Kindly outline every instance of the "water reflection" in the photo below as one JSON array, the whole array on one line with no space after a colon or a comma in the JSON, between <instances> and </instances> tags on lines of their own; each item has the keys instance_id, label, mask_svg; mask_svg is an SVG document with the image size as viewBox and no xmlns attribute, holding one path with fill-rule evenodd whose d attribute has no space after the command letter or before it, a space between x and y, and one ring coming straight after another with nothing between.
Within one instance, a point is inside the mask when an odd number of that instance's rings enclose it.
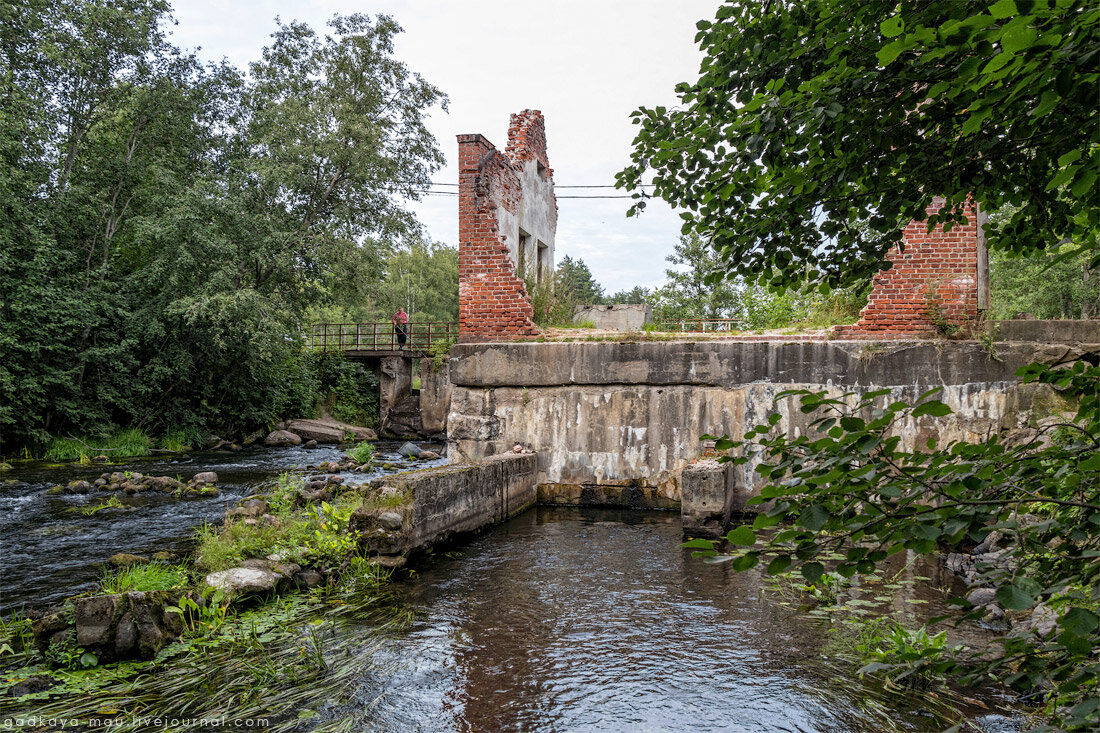
<instances>
[{"instance_id":1,"label":"water reflection","mask_svg":"<svg viewBox=\"0 0 1100 733\"><path fill-rule=\"evenodd\" d=\"M897 724L902 729L936 729L914 700L910 710L880 709L873 690L856 685L821 655L828 638L826 625L760 597L761 579L753 572L733 574L726 565L705 565L680 548L680 522L676 515L541 508L494 529L462 549L462 557L440 560L400 587L406 600L417 612L417 619L374 669L391 667L392 673L368 672L356 696L360 705L370 702L374 730L579 730L880 731Z\"/></svg>"}]
</instances>

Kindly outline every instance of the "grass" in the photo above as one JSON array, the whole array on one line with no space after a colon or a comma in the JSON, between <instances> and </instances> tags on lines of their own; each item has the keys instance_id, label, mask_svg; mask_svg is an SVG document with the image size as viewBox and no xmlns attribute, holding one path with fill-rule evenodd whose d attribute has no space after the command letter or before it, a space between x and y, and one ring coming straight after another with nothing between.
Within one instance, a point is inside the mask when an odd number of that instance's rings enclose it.
<instances>
[{"instance_id":1,"label":"grass","mask_svg":"<svg viewBox=\"0 0 1100 733\"><path fill-rule=\"evenodd\" d=\"M195 565L205 571L218 571L237 566L243 559L278 554L286 561L302 565L336 566L356 550L358 538L347 530L351 515L364 503L362 497L351 492L340 495L333 504L325 502L295 510L290 498L301 484L301 478L284 475L269 500L275 522L246 523L242 520L228 520L221 528L205 525L198 531L198 548L195 555Z\"/></svg>"},{"instance_id":2,"label":"grass","mask_svg":"<svg viewBox=\"0 0 1100 733\"><path fill-rule=\"evenodd\" d=\"M187 568L181 565L169 565L157 562L133 566L114 572L106 572L100 583L100 592L112 594L134 591L166 591L187 588L189 581L189 574Z\"/></svg>"},{"instance_id":3,"label":"grass","mask_svg":"<svg viewBox=\"0 0 1100 733\"><path fill-rule=\"evenodd\" d=\"M102 510L110 508L118 509L125 507L117 496L111 496L106 502L89 506L79 508L78 511L82 516L90 516Z\"/></svg>"},{"instance_id":4,"label":"grass","mask_svg":"<svg viewBox=\"0 0 1100 733\"><path fill-rule=\"evenodd\" d=\"M191 450L197 444L199 437L197 431L184 429L180 428L169 431L157 441L160 448L171 451L180 452Z\"/></svg>"},{"instance_id":5,"label":"grass","mask_svg":"<svg viewBox=\"0 0 1100 733\"><path fill-rule=\"evenodd\" d=\"M372 465L376 451L373 444L366 442L360 442L350 453L351 457L357 463L363 465Z\"/></svg>"},{"instance_id":6,"label":"grass","mask_svg":"<svg viewBox=\"0 0 1100 733\"><path fill-rule=\"evenodd\" d=\"M47 445L42 458L52 461L78 461L87 462L90 458L102 453L112 459L122 457L140 456L149 455L153 440L141 430L135 427L111 433L64 438L53 438Z\"/></svg>"}]
</instances>

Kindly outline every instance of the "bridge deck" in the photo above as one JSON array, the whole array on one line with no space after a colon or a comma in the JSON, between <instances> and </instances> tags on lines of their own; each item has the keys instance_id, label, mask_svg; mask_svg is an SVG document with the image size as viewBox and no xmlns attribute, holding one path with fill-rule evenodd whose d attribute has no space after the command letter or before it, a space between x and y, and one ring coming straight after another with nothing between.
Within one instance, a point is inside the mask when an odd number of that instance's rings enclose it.
<instances>
[{"instance_id":1,"label":"bridge deck","mask_svg":"<svg viewBox=\"0 0 1100 733\"><path fill-rule=\"evenodd\" d=\"M393 324L389 322L371 322L367 323L314 324L306 334L306 341L311 348L329 351L342 351L350 358L365 358L389 356L422 357L430 354L434 348L456 342L458 335L458 322L432 322L407 324L406 342L403 349Z\"/></svg>"}]
</instances>

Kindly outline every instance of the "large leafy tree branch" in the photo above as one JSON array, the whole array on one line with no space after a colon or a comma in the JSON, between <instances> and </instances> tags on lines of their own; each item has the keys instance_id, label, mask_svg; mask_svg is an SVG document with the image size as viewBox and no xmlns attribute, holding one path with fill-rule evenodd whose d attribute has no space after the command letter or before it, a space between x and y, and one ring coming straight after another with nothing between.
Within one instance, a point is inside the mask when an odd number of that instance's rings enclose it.
<instances>
[{"instance_id":1,"label":"large leafy tree branch","mask_svg":"<svg viewBox=\"0 0 1100 733\"><path fill-rule=\"evenodd\" d=\"M740 0L721 6L714 21L699 21L697 39L704 54L698 81L677 86L681 104L674 108L640 108L633 116L638 127L632 165L618 175L618 185L635 190L651 178L655 195L684 210L684 233L697 232L710 240L733 273L786 285L812 274L834 284L852 284L876 272L910 220L924 220L935 195L946 197L946 205L928 224L960 222L969 196L991 211L1011 204L1016 211L990 239L990 245L1019 253L1049 248L1066 239L1093 249L1100 218L1095 191L1100 159L1100 67L1100 8L1083 0ZM645 206L640 192L630 215Z\"/></svg>"},{"instance_id":2,"label":"large leafy tree branch","mask_svg":"<svg viewBox=\"0 0 1100 733\"><path fill-rule=\"evenodd\" d=\"M727 533L725 557L738 572L761 565L770 576L798 572L809 584L817 584L829 569L845 578L872 573L892 554L908 551L918 554L965 553L997 530L1012 539L999 560L978 564L979 582L996 587L996 601L1004 610L1024 612L1043 602L1058 620L1048 634L1009 633L999 639L1000 649L954 660L943 668L969 683L991 678L1049 698L1053 712L1072 728L1100 724L1100 665L1095 654L1100 635L1100 368L1079 362L1071 368L1052 369L1034 365L1021 370L1025 380L1045 382L1077 405L1077 414L1046 422L1018 441L994 438L977 445L959 442L940 447L931 442L917 450L902 450L897 426L904 420L932 420L947 416L952 410L926 393L915 405L891 399L889 390L837 397L801 389L786 395L800 400L801 411L817 416L806 433L792 438L778 429L779 415L746 433L744 441L718 440L719 449L734 449L736 463L754 460L764 485L751 502L761 513ZM955 622L978 618L983 612L959 598ZM714 557L719 553L708 540L693 540L686 544Z\"/></svg>"}]
</instances>

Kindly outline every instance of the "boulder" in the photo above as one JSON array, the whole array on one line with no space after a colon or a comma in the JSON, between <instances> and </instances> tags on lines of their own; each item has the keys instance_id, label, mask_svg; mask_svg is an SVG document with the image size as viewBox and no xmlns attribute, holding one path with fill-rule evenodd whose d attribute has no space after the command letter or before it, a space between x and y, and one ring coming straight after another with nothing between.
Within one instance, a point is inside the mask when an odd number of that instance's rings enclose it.
<instances>
[{"instance_id":1,"label":"boulder","mask_svg":"<svg viewBox=\"0 0 1100 733\"><path fill-rule=\"evenodd\" d=\"M279 447L299 445L302 441L300 436L292 432L285 430L276 430L269 434L264 440L265 445Z\"/></svg>"},{"instance_id":2,"label":"boulder","mask_svg":"<svg viewBox=\"0 0 1100 733\"><path fill-rule=\"evenodd\" d=\"M978 607L988 606L994 602L996 593L995 589L989 588L976 588L967 595L967 599L973 606Z\"/></svg>"},{"instance_id":3,"label":"boulder","mask_svg":"<svg viewBox=\"0 0 1100 733\"><path fill-rule=\"evenodd\" d=\"M226 442L218 436L211 434L202 439L202 447L206 450L215 450Z\"/></svg>"},{"instance_id":4,"label":"boulder","mask_svg":"<svg viewBox=\"0 0 1100 733\"><path fill-rule=\"evenodd\" d=\"M237 567L226 570L210 573L205 578L206 584L231 596L243 596L270 592L274 591L280 578L275 572L265 569L242 567Z\"/></svg>"},{"instance_id":5,"label":"boulder","mask_svg":"<svg viewBox=\"0 0 1100 733\"><path fill-rule=\"evenodd\" d=\"M308 439L304 444L305 449L315 449L318 445L318 441L314 439Z\"/></svg>"},{"instance_id":6,"label":"boulder","mask_svg":"<svg viewBox=\"0 0 1100 733\"><path fill-rule=\"evenodd\" d=\"M378 523L384 528L391 531L397 531L402 528L404 521L402 514L392 511L387 511L378 515Z\"/></svg>"},{"instance_id":7,"label":"boulder","mask_svg":"<svg viewBox=\"0 0 1100 733\"><path fill-rule=\"evenodd\" d=\"M438 460L442 457L439 454L433 451L423 450L418 458L421 460Z\"/></svg>"},{"instance_id":8,"label":"boulder","mask_svg":"<svg viewBox=\"0 0 1100 733\"><path fill-rule=\"evenodd\" d=\"M369 428L354 425L330 418L320 419L300 419L292 420L287 423L286 429L299 435L305 440L315 440L319 443L343 443L349 439L359 441L370 441L377 440L377 434Z\"/></svg>"},{"instance_id":9,"label":"boulder","mask_svg":"<svg viewBox=\"0 0 1100 733\"><path fill-rule=\"evenodd\" d=\"M265 438L266 431L261 429L256 431L245 438L243 442L243 446L249 446Z\"/></svg>"},{"instance_id":10,"label":"boulder","mask_svg":"<svg viewBox=\"0 0 1100 733\"><path fill-rule=\"evenodd\" d=\"M110 565L119 568L124 568L136 565L145 564L149 562L148 558L134 554L128 553L117 553L109 559Z\"/></svg>"},{"instance_id":11,"label":"boulder","mask_svg":"<svg viewBox=\"0 0 1100 733\"><path fill-rule=\"evenodd\" d=\"M212 471L207 471L205 472L201 472L195 475L193 479L194 483L205 483L210 484L217 483L219 480L217 473Z\"/></svg>"},{"instance_id":12,"label":"boulder","mask_svg":"<svg viewBox=\"0 0 1100 733\"><path fill-rule=\"evenodd\" d=\"M82 480L75 480L66 485L66 493L75 494L85 494L92 490L92 486L88 481Z\"/></svg>"},{"instance_id":13,"label":"boulder","mask_svg":"<svg viewBox=\"0 0 1100 733\"><path fill-rule=\"evenodd\" d=\"M417 458L423 453L422 449L418 446L411 442L406 442L398 448L397 453L407 458Z\"/></svg>"},{"instance_id":14,"label":"boulder","mask_svg":"<svg viewBox=\"0 0 1100 733\"><path fill-rule=\"evenodd\" d=\"M304 569L294 575L293 581L301 588L313 588L318 586L323 582L324 578L318 571L311 569Z\"/></svg>"}]
</instances>

